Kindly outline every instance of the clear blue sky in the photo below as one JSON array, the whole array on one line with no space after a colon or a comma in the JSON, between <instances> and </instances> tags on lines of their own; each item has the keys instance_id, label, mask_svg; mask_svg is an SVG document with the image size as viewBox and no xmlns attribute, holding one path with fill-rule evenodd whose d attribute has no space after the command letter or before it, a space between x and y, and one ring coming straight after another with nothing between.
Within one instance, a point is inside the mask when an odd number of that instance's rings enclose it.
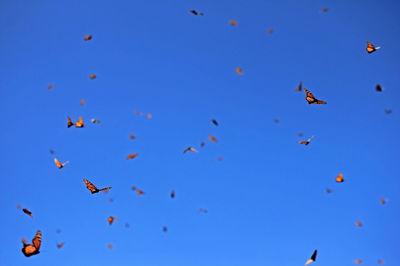
<instances>
[{"instance_id":1,"label":"clear blue sky","mask_svg":"<svg viewBox=\"0 0 400 266\"><path fill-rule=\"evenodd\" d=\"M278 266L304 265L314 250L319 249L315 265L334 266L354 265L354 259L363 259L365 265L376 265L381 258L389 265L398 265L399 214L400 82L400 22L398 1L366 0L362 1L284 0L269 1L221 0L88 1L2 0L0 4L0 111L2 123L0 173L2 180L0 266L85 266L89 265L188 266ZM31 240L38 228L43 232L41 254L28 258L23 257L21 237ZM303 92L293 92L300 81L319 99L327 101L328 105L308 105ZM99 187L113 186L109 193L90 194L81 179L85 177ZM67 114L74 120L82 115L87 125L82 129L65 127ZM57 159L71 162L60 170L55 167L49 148L55 150ZM365 53L366 40L383 48L371 54ZM14 207L18 204L33 211L33 219ZM316 136L308 146L295 143L312 135ZM153 114L153 119L135 115L134 109ZM139 197L131 189L133 184L147 193ZM198 149L199 153L181 153L188 145ZM111 214L121 219L110 226L106 220ZM340 171L346 182L337 185L335 178ZM188 13L191 8L206 14L198 17ZM138 157L129 161L124 158L130 153L139 153ZM218 144L208 141L209 133L219 139ZM91 42L83 42L83 35L93 34ZM228 24L230 18L239 21L237 28ZM385 90L380 93L374 90L378 82ZM244 75L235 74L235 67L243 68ZM90 118L100 119L101 124L90 124ZM176 199L169 199L171 189L176 190ZM379 203L380 196L389 200L385 206ZM215 127L210 120L216 118L221 126ZM358 219L364 224L360 229L354 225ZM58 242L66 242L62 249L55 247ZM97 79L89 80L90 73L96 73ZM325 192L326 187L335 190L331 195ZM385 114L384 109L393 109L392 115ZM128 133L133 133L137 138L130 141ZM200 208L208 209L208 214L199 213ZM47 90L48 84L54 84L55 90ZM330 8L326 14L319 11L324 7ZM81 99L86 99L86 106L78 104ZM270 28L276 31L272 34L265 33ZM106 247L110 243L116 247L111 250ZM208 140L204 149L199 143Z\"/></svg>"}]
</instances>

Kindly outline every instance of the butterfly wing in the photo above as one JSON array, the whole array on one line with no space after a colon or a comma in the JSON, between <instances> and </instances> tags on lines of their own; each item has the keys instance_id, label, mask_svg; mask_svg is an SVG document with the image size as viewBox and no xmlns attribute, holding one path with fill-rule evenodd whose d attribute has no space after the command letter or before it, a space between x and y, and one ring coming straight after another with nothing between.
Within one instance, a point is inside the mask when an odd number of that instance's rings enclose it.
<instances>
[{"instance_id":1,"label":"butterfly wing","mask_svg":"<svg viewBox=\"0 0 400 266\"><path fill-rule=\"evenodd\" d=\"M88 189L93 193L95 193L99 191L91 182L85 179L83 179L83 180L86 185L87 189Z\"/></svg>"},{"instance_id":2,"label":"butterfly wing","mask_svg":"<svg viewBox=\"0 0 400 266\"><path fill-rule=\"evenodd\" d=\"M82 117L79 117L78 121L75 123L75 126L78 128L83 128L84 126L84 122Z\"/></svg>"},{"instance_id":3,"label":"butterfly wing","mask_svg":"<svg viewBox=\"0 0 400 266\"><path fill-rule=\"evenodd\" d=\"M41 241L42 235L40 230L38 230L35 236L32 240L33 245L37 250L37 251L39 250L41 245Z\"/></svg>"},{"instance_id":4,"label":"butterfly wing","mask_svg":"<svg viewBox=\"0 0 400 266\"><path fill-rule=\"evenodd\" d=\"M371 53L375 51L376 50L373 44L367 41L367 48L366 49L368 53Z\"/></svg>"},{"instance_id":5,"label":"butterfly wing","mask_svg":"<svg viewBox=\"0 0 400 266\"><path fill-rule=\"evenodd\" d=\"M68 119L67 127L69 128L74 125L70 117L68 115L67 119Z\"/></svg>"},{"instance_id":6,"label":"butterfly wing","mask_svg":"<svg viewBox=\"0 0 400 266\"><path fill-rule=\"evenodd\" d=\"M60 170L63 166L56 157L54 160L54 161L56 165Z\"/></svg>"},{"instance_id":7,"label":"butterfly wing","mask_svg":"<svg viewBox=\"0 0 400 266\"><path fill-rule=\"evenodd\" d=\"M303 90L306 92L306 99L309 104L313 103L317 101L313 94L309 91L306 89Z\"/></svg>"}]
</instances>

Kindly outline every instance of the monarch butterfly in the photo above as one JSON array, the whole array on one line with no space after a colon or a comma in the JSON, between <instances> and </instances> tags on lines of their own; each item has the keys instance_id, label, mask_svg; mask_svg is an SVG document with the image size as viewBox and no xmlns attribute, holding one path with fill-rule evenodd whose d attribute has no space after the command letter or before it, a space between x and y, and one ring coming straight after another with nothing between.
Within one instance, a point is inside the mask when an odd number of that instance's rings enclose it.
<instances>
[{"instance_id":1,"label":"monarch butterfly","mask_svg":"<svg viewBox=\"0 0 400 266\"><path fill-rule=\"evenodd\" d=\"M208 210L204 208L200 208L199 212L200 211L202 213L208 213Z\"/></svg>"},{"instance_id":2,"label":"monarch butterfly","mask_svg":"<svg viewBox=\"0 0 400 266\"><path fill-rule=\"evenodd\" d=\"M91 40L92 39L92 35L86 35L85 37L84 35L84 40L87 41Z\"/></svg>"},{"instance_id":3,"label":"monarch butterfly","mask_svg":"<svg viewBox=\"0 0 400 266\"><path fill-rule=\"evenodd\" d=\"M115 221L113 220L119 221L119 219L115 217L111 216L109 218L108 216L108 221L109 225L113 225L111 224Z\"/></svg>"},{"instance_id":4,"label":"monarch butterfly","mask_svg":"<svg viewBox=\"0 0 400 266\"><path fill-rule=\"evenodd\" d=\"M322 7L321 12L328 12L329 9L327 8L323 8Z\"/></svg>"},{"instance_id":5,"label":"monarch butterfly","mask_svg":"<svg viewBox=\"0 0 400 266\"><path fill-rule=\"evenodd\" d=\"M100 123L100 120L98 120L94 118L92 118L91 121L92 123L96 124Z\"/></svg>"},{"instance_id":6,"label":"monarch butterfly","mask_svg":"<svg viewBox=\"0 0 400 266\"><path fill-rule=\"evenodd\" d=\"M130 140L131 139L132 140L136 138L131 132L129 135Z\"/></svg>"},{"instance_id":7,"label":"monarch butterfly","mask_svg":"<svg viewBox=\"0 0 400 266\"><path fill-rule=\"evenodd\" d=\"M75 127L78 128L83 128L84 126L84 122L82 117L79 117L78 121L75 123Z\"/></svg>"},{"instance_id":8,"label":"monarch butterfly","mask_svg":"<svg viewBox=\"0 0 400 266\"><path fill-rule=\"evenodd\" d=\"M70 117L68 115L67 117L68 121L67 126L69 128L74 125Z\"/></svg>"},{"instance_id":9,"label":"monarch butterfly","mask_svg":"<svg viewBox=\"0 0 400 266\"><path fill-rule=\"evenodd\" d=\"M41 239L42 235L40 230L38 230L35 236L32 240L32 244L27 244L25 239L23 237L22 240L23 245L22 252L26 257L30 257L30 256L39 254L40 253L39 251L41 243Z\"/></svg>"},{"instance_id":10,"label":"monarch butterfly","mask_svg":"<svg viewBox=\"0 0 400 266\"><path fill-rule=\"evenodd\" d=\"M304 264L307 265L315 261L316 261L317 251L318 250L315 250L312 255L310 259Z\"/></svg>"},{"instance_id":11,"label":"monarch butterfly","mask_svg":"<svg viewBox=\"0 0 400 266\"><path fill-rule=\"evenodd\" d=\"M388 113L388 115L392 113L392 110L390 109L386 109L384 110L387 115Z\"/></svg>"},{"instance_id":12,"label":"monarch butterfly","mask_svg":"<svg viewBox=\"0 0 400 266\"><path fill-rule=\"evenodd\" d=\"M92 194L97 193L101 191L108 192L108 190L112 188L113 187L108 187L100 189L99 189L95 186L89 181L85 179L83 179L83 181L85 184L88 190L90 190Z\"/></svg>"},{"instance_id":13,"label":"monarch butterfly","mask_svg":"<svg viewBox=\"0 0 400 266\"><path fill-rule=\"evenodd\" d=\"M108 201L111 203L114 201L113 198L109 198Z\"/></svg>"},{"instance_id":14,"label":"monarch butterfly","mask_svg":"<svg viewBox=\"0 0 400 266\"><path fill-rule=\"evenodd\" d=\"M206 142L204 141L202 142L201 142L200 146L203 147L205 146Z\"/></svg>"},{"instance_id":15,"label":"monarch butterfly","mask_svg":"<svg viewBox=\"0 0 400 266\"><path fill-rule=\"evenodd\" d=\"M168 230L168 229L165 225L162 230L164 231L162 232L167 232Z\"/></svg>"},{"instance_id":16,"label":"monarch butterfly","mask_svg":"<svg viewBox=\"0 0 400 266\"><path fill-rule=\"evenodd\" d=\"M302 91L302 82L300 82L298 86L294 91Z\"/></svg>"},{"instance_id":17,"label":"monarch butterfly","mask_svg":"<svg viewBox=\"0 0 400 266\"><path fill-rule=\"evenodd\" d=\"M128 160L135 158L138 156L138 153L134 153L136 154L130 154L125 158Z\"/></svg>"},{"instance_id":18,"label":"monarch butterfly","mask_svg":"<svg viewBox=\"0 0 400 266\"><path fill-rule=\"evenodd\" d=\"M96 78L97 77L93 72L90 76L90 80L91 78L92 80Z\"/></svg>"},{"instance_id":19,"label":"monarch butterfly","mask_svg":"<svg viewBox=\"0 0 400 266\"><path fill-rule=\"evenodd\" d=\"M173 189L170 194L170 197L173 199L175 196L175 192Z\"/></svg>"},{"instance_id":20,"label":"monarch butterfly","mask_svg":"<svg viewBox=\"0 0 400 266\"><path fill-rule=\"evenodd\" d=\"M147 119L151 119L152 117L152 116L149 112L146 116Z\"/></svg>"},{"instance_id":21,"label":"monarch butterfly","mask_svg":"<svg viewBox=\"0 0 400 266\"><path fill-rule=\"evenodd\" d=\"M194 10L189 10L189 13L191 13L195 15L199 15L203 16L204 14L205 13L198 12Z\"/></svg>"},{"instance_id":22,"label":"monarch butterfly","mask_svg":"<svg viewBox=\"0 0 400 266\"><path fill-rule=\"evenodd\" d=\"M340 183L344 182L344 179L342 173L339 173L337 177L336 178L336 182Z\"/></svg>"},{"instance_id":23,"label":"monarch butterfly","mask_svg":"<svg viewBox=\"0 0 400 266\"><path fill-rule=\"evenodd\" d=\"M32 219L33 217L32 212L25 208L23 208L22 211L26 214L30 216Z\"/></svg>"},{"instance_id":24,"label":"monarch butterfly","mask_svg":"<svg viewBox=\"0 0 400 266\"><path fill-rule=\"evenodd\" d=\"M198 152L197 150L191 147L186 148L183 152L185 154L187 151Z\"/></svg>"},{"instance_id":25,"label":"monarch butterfly","mask_svg":"<svg viewBox=\"0 0 400 266\"><path fill-rule=\"evenodd\" d=\"M136 115L140 115L144 114L140 111L136 110L134 111Z\"/></svg>"},{"instance_id":26,"label":"monarch butterfly","mask_svg":"<svg viewBox=\"0 0 400 266\"><path fill-rule=\"evenodd\" d=\"M237 26L238 24L238 22L234 20L229 20L229 23L233 26Z\"/></svg>"},{"instance_id":27,"label":"monarch butterfly","mask_svg":"<svg viewBox=\"0 0 400 266\"><path fill-rule=\"evenodd\" d=\"M209 139L214 142L218 142L218 140L216 138L211 135L209 135Z\"/></svg>"},{"instance_id":28,"label":"monarch butterfly","mask_svg":"<svg viewBox=\"0 0 400 266\"><path fill-rule=\"evenodd\" d=\"M60 162L56 157L54 160L54 161L56 165L59 169L63 168L65 165L69 163L69 161L66 162L62 164Z\"/></svg>"},{"instance_id":29,"label":"monarch butterfly","mask_svg":"<svg viewBox=\"0 0 400 266\"><path fill-rule=\"evenodd\" d=\"M268 35L269 34L271 34L275 31L272 29L271 29L267 30Z\"/></svg>"},{"instance_id":30,"label":"monarch butterfly","mask_svg":"<svg viewBox=\"0 0 400 266\"><path fill-rule=\"evenodd\" d=\"M60 233L61 231L61 229L57 229L56 232L56 233Z\"/></svg>"},{"instance_id":31,"label":"monarch butterfly","mask_svg":"<svg viewBox=\"0 0 400 266\"><path fill-rule=\"evenodd\" d=\"M363 262L363 260L355 260L354 263L357 264L362 264Z\"/></svg>"},{"instance_id":32,"label":"monarch butterfly","mask_svg":"<svg viewBox=\"0 0 400 266\"><path fill-rule=\"evenodd\" d=\"M376 91L381 92L383 91L383 89L378 83L376 86Z\"/></svg>"},{"instance_id":33,"label":"monarch butterfly","mask_svg":"<svg viewBox=\"0 0 400 266\"><path fill-rule=\"evenodd\" d=\"M238 67L236 69L236 73L242 75L243 73L242 69Z\"/></svg>"},{"instance_id":34,"label":"monarch butterfly","mask_svg":"<svg viewBox=\"0 0 400 266\"><path fill-rule=\"evenodd\" d=\"M280 123L280 120L278 119L274 119L275 124L276 123Z\"/></svg>"},{"instance_id":35,"label":"monarch butterfly","mask_svg":"<svg viewBox=\"0 0 400 266\"><path fill-rule=\"evenodd\" d=\"M369 53L375 52L377 50L381 48L382 47L376 47L371 43L367 41L367 44L366 51Z\"/></svg>"},{"instance_id":36,"label":"monarch butterfly","mask_svg":"<svg viewBox=\"0 0 400 266\"><path fill-rule=\"evenodd\" d=\"M48 85L47 89L50 90L54 89L54 85L50 84L51 85Z\"/></svg>"},{"instance_id":37,"label":"monarch butterfly","mask_svg":"<svg viewBox=\"0 0 400 266\"><path fill-rule=\"evenodd\" d=\"M315 136L311 136L308 140L304 141L298 141L299 144L303 144L307 146L311 141L314 137Z\"/></svg>"},{"instance_id":38,"label":"monarch butterfly","mask_svg":"<svg viewBox=\"0 0 400 266\"><path fill-rule=\"evenodd\" d=\"M81 100L80 101L80 105L83 105L87 102L83 99Z\"/></svg>"},{"instance_id":39,"label":"monarch butterfly","mask_svg":"<svg viewBox=\"0 0 400 266\"><path fill-rule=\"evenodd\" d=\"M306 89L303 90L306 92L306 99L309 104L328 104L324 101L316 99L312 93Z\"/></svg>"},{"instance_id":40,"label":"monarch butterfly","mask_svg":"<svg viewBox=\"0 0 400 266\"><path fill-rule=\"evenodd\" d=\"M109 244L106 246L110 249L113 249L115 247L111 244Z\"/></svg>"},{"instance_id":41,"label":"monarch butterfly","mask_svg":"<svg viewBox=\"0 0 400 266\"><path fill-rule=\"evenodd\" d=\"M327 188L326 191L328 194L332 193L334 191L331 189Z\"/></svg>"},{"instance_id":42,"label":"monarch butterfly","mask_svg":"<svg viewBox=\"0 0 400 266\"><path fill-rule=\"evenodd\" d=\"M16 209L21 209L21 207L18 203L16 206Z\"/></svg>"},{"instance_id":43,"label":"monarch butterfly","mask_svg":"<svg viewBox=\"0 0 400 266\"><path fill-rule=\"evenodd\" d=\"M222 161L223 159L223 157L219 156L221 157L217 157L217 161Z\"/></svg>"},{"instance_id":44,"label":"monarch butterfly","mask_svg":"<svg viewBox=\"0 0 400 266\"><path fill-rule=\"evenodd\" d=\"M217 126L220 124L214 119L209 120L216 126Z\"/></svg>"},{"instance_id":45,"label":"monarch butterfly","mask_svg":"<svg viewBox=\"0 0 400 266\"><path fill-rule=\"evenodd\" d=\"M55 152L55 151L51 149L49 150L50 154L53 154L54 156Z\"/></svg>"},{"instance_id":46,"label":"monarch butterfly","mask_svg":"<svg viewBox=\"0 0 400 266\"><path fill-rule=\"evenodd\" d=\"M378 259L378 264L382 264L380 265L384 264L384 261L380 259L379 261Z\"/></svg>"},{"instance_id":47,"label":"monarch butterfly","mask_svg":"<svg viewBox=\"0 0 400 266\"><path fill-rule=\"evenodd\" d=\"M380 203L382 204L386 204L386 200L384 198L380 198Z\"/></svg>"},{"instance_id":48,"label":"monarch butterfly","mask_svg":"<svg viewBox=\"0 0 400 266\"><path fill-rule=\"evenodd\" d=\"M57 244L57 248L62 248L64 246L64 242Z\"/></svg>"},{"instance_id":49,"label":"monarch butterfly","mask_svg":"<svg viewBox=\"0 0 400 266\"><path fill-rule=\"evenodd\" d=\"M139 189L136 189L136 193L139 195L141 195L145 194L145 192Z\"/></svg>"},{"instance_id":50,"label":"monarch butterfly","mask_svg":"<svg viewBox=\"0 0 400 266\"><path fill-rule=\"evenodd\" d=\"M301 132L300 131L297 135L300 137L303 137L303 133Z\"/></svg>"},{"instance_id":51,"label":"monarch butterfly","mask_svg":"<svg viewBox=\"0 0 400 266\"><path fill-rule=\"evenodd\" d=\"M357 227L362 227L362 223L360 221L356 221L355 224Z\"/></svg>"}]
</instances>

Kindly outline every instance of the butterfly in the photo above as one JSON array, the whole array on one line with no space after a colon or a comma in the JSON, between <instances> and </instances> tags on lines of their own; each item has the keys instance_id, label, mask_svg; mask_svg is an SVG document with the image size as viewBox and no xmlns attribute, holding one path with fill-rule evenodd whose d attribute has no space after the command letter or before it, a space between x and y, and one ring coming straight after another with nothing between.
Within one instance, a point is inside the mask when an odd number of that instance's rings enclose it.
<instances>
[{"instance_id":1,"label":"butterfly","mask_svg":"<svg viewBox=\"0 0 400 266\"><path fill-rule=\"evenodd\" d=\"M344 180L342 173L339 173L337 177L336 176L336 181L337 183L341 183L345 181Z\"/></svg>"},{"instance_id":2,"label":"butterfly","mask_svg":"<svg viewBox=\"0 0 400 266\"><path fill-rule=\"evenodd\" d=\"M321 12L328 12L329 9L327 8L323 8L322 7Z\"/></svg>"},{"instance_id":3,"label":"butterfly","mask_svg":"<svg viewBox=\"0 0 400 266\"><path fill-rule=\"evenodd\" d=\"M131 188L134 192L135 190L138 195L142 195L146 193L145 192L139 189L138 189L134 186L131 187Z\"/></svg>"},{"instance_id":4,"label":"butterfly","mask_svg":"<svg viewBox=\"0 0 400 266\"><path fill-rule=\"evenodd\" d=\"M218 158L217 156L217 161L222 161L223 159L223 157L219 156Z\"/></svg>"},{"instance_id":5,"label":"butterfly","mask_svg":"<svg viewBox=\"0 0 400 266\"><path fill-rule=\"evenodd\" d=\"M218 140L216 138L211 135L209 135L209 139L214 142L218 142Z\"/></svg>"},{"instance_id":6,"label":"butterfly","mask_svg":"<svg viewBox=\"0 0 400 266\"><path fill-rule=\"evenodd\" d=\"M328 194L332 193L334 191L331 189L327 188L326 191Z\"/></svg>"},{"instance_id":7,"label":"butterfly","mask_svg":"<svg viewBox=\"0 0 400 266\"><path fill-rule=\"evenodd\" d=\"M233 26L237 26L238 24L238 22L234 20L230 20L229 23Z\"/></svg>"},{"instance_id":8,"label":"butterfly","mask_svg":"<svg viewBox=\"0 0 400 266\"><path fill-rule=\"evenodd\" d=\"M108 187L100 189L99 189L95 186L89 181L85 179L83 179L83 181L86 185L87 189L91 191L92 194L97 193L101 191L105 191L109 192L107 191L113 187Z\"/></svg>"},{"instance_id":9,"label":"butterfly","mask_svg":"<svg viewBox=\"0 0 400 266\"><path fill-rule=\"evenodd\" d=\"M301 132L300 131L297 135L300 137L303 137L303 133Z\"/></svg>"},{"instance_id":10,"label":"butterfly","mask_svg":"<svg viewBox=\"0 0 400 266\"><path fill-rule=\"evenodd\" d=\"M205 146L206 142L204 141L202 142L201 142L200 146L203 147Z\"/></svg>"},{"instance_id":11,"label":"butterfly","mask_svg":"<svg viewBox=\"0 0 400 266\"><path fill-rule=\"evenodd\" d=\"M205 13L198 12L194 10L189 10L189 13L191 13L195 15L199 15L203 16L204 14Z\"/></svg>"},{"instance_id":12,"label":"butterfly","mask_svg":"<svg viewBox=\"0 0 400 266\"><path fill-rule=\"evenodd\" d=\"M360 221L356 221L355 224L357 227L362 227L362 223Z\"/></svg>"},{"instance_id":13,"label":"butterfly","mask_svg":"<svg viewBox=\"0 0 400 266\"><path fill-rule=\"evenodd\" d=\"M68 121L67 127L69 128L74 125L70 117L69 116L67 117Z\"/></svg>"},{"instance_id":14,"label":"butterfly","mask_svg":"<svg viewBox=\"0 0 400 266\"><path fill-rule=\"evenodd\" d=\"M151 119L152 117L152 116L149 112L146 116L147 119Z\"/></svg>"},{"instance_id":15,"label":"butterfly","mask_svg":"<svg viewBox=\"0 0 400 266\"><path fill-rule=\"evenodd\" d=\"M53 154L54 156L55 152L55 151L51 149L49 150L50 154Z\"/></svg>"},{"instance_id":16,"label":"butterfly","mask_svg":"<svg viewBox=\"0 0 400 266\"><path fill-rule=\"evenodd\" d=\"M165 225L163 228L163 232L167 232L168 230L168 229Z\"/></svg>"},{"instance_id":17,"label":"butterfly","mask_svg":"<svg viewBox=\"0 0 400 266\"><path fill-rule=\"evenodd\" d=\"M268 35L269 34L271 34L275 31L272 29L271 29L267 30Z\"/></svg>"},{"instance_id":18,"label":"butterfly","mask_svg":"<svg viewBox=\"0 0 400 266\"><path fill-rule=\"evenodd\" d=\"M91 40L92 39L92 35L86 35L85 37L84 35L84 40L87 41Z\"/></svg>"},{"instance_id":19,"label":"butterfly","mask_svg":"<svg viewBox=\"0 0 400 266\"><path fill-rule=\"evenodd\" d=\"M64 242L57 244L57 248L62 248L64 246Z\"/></svg>"},{"instance_id":20,"label":"butterfly","mask_svg":"<svg viewBox=\"0 0 400 266\"><path fill-rule=\"evenodd\" d=\"M132 159L137 157L139 155L136 153L134 154L130 154L125 158L128 160Z\"/></svg>"},{"instance_id":21,"label":"butterfly","mask_svg":"<svg viewBox=\"0 0 400 266\"><path fill-rule=\"evenodd\" d=\"M278 119L274 119L275 124L276 123L280 123L280 120Z\"/></svg>"},{"instance_id":22,"label":"butterfly","mask_svg":"<svg viewBox=\"0 0 400 266\"><path fill-rule=\"evenodd\" d=\"M109 244L106 246L110 249L113 249L115 247L111 244Z\"/></svg>"},{"instance_id":23,"label":"butterfly","mask_svg":"<svg viewBox=\"0 0 400 266\"><path fill-rule=\"evenodd\" d=\"M312 93L306 89L303 90L306 92L306 99L309 104L328 104L324 101L316 99Z\"/></svg>"},{"instance_id":24,"label":"butterfly","mask_svg":"<svg viewBox=\"0 0 400 266\"><path fill-rule=\"evenodd\" d=\"M69 116L67 117L68 121L67 126L69 128L74 125L75 125L75 127L79 128L83 128L84 126L84 122L82 117L79 117L78 121L74 124Z\"/></svg>"},{"instance_id":25,"label":"butterfly","mask_svg":"<svg viewBox=\"0 0 400 266\"><path fill-rule=\"evenodd\" d=\"M204 208L200 208L199 212L200 211L202 213L208 213L208 210Z\"/></svg>"},{"instance_id":26,"label":"butterfly","mask_svg":"<svg viewBox=\"0 0 400 266\"><path fill-rule=\"evenodd\" d=\"M134 111L136 115L140 115L144 114L140 111L136 110Z\"/></svg>"},{"instance_id":27,"label":"butterfly","mask_svg":"<svg viewBox=\"0 0 400 266\"><path fill-rule=\"evenodd\" d=\"M111 224L115 221L113 220L118 221L119 221L119 219L115 217L111 216L109 218L108 216L108 221L109 225L113 225Z\"/></svg>"},{"instance_id":28,"label":"butterfly","mask_svg":"<svg viewBox=\"0 0 400 266\"><path fill-rule=\"evenodd\" d=\"M23 237L22 240L23 245L22 252L26 257L30 257L30 256L39 254L40 253L39 251L41 243L41 239L42 235L40 230L38 230L35 236L32 240L32 244L27 244L25 239Z\"/></svg>"},{"instance_id":29,"label":"butterfly","mask_svg":"<svg viewBox=\"0 0 400 266\"><path fill-rule=\"evenodd\" d=\"M100 123L100 120L98 120L93 118L92 117L91 122L95 124Z\"/></svg>"},{"instance_id":30,"label":"butterfly","mask_svg":"<svg viewBox=\"0 0 400 266\"><path fill-rule=\"evenodd\" d=\"M50 90L54 89L54 85L50 84L51 85L48 85L47 89Z\"/></svg>"},{"instance_id":31,"label":"butterfly","mask_svg":"<svg viewBox=\"0 0 400 266\"><path fill-rule=\"evenodd\" d=\"M384 110L387 115L388 113L388 115L392 113L392 110L390 109L386 109Z\"/></svg>"},{"instance_id":32,"label":"butterfly","mask_svg":"<svg viewBox=\"0 0 400 266\"><path fill-rule=\"evenodd\" d=\"M33 217L32 212L25 208L23 208L22 211L26 214L30 216L32 219Z\"/></svg>"},{"instance_id":33,"label":"butterfly","mask_svg":"<svg viewBox=\"0 0 400 266\"><path fill-rule=\"evenodd\" d=\"M63 168L65 165L69 163L69 161L66 162L62 164L60 162L56 157L54 160L54 161L56 165L59 169Z\"/></svg>"},{"instance_id":34,"label":"butterfly","mask_svg":"<svg viewBox=\"0 0 400 266\"><path fill-rule=\"evenodd\" d=\"M216 126L217 126L220 124L214 119L209 120Z\"/></svg>"},{"instance_id":35,"label":"butterfly","mask_svg":"<svg viewBox=\"0 0 400 266\"><path fill-rule=\"evenodd\" d=\"M307 146L311 141L314 137L315 136L311 136L308 140L304 141L298 141L299 144L303 144Z\"/></svg>"},{"instance_id":36,"label":"butterfly","mask_svg":"<svg viewBox=\"0 0 400 266\"><path fill-rule=\"evenodd\" d=\"M300 82L298 86L294 91L302 91L302 82Z\"/></svg>"},{"instance_id":37,"label":"butterfly","mask_svg":"<svg viewBox=\"0 0 400 266\"><path fill-rule=\"evenodd\" d=\"M80 104L83 105L87 102L83 99L81 101L80 99Z\"/></svg>"},{"instance_id":38,"label":"butterfly","mask_svg":"<svg viewBox=\"0 0 400 266\"><path fill-rule=\"evenodd\" d=\"M362 264L363 262L363 260L355 260L354 263L357 264Z\"/></svg>"},{"instance_id":39,"label":"butterfly","mask_svg":"<svg viewBox=\"0 0 400 266\"><path fill-rule=\"evenodd\" d=\"M173 198L175 197L175 192L173 189L170 194L170 197Z\"/></svg>"},{"instance_id":40,"label":"butterfly","mask_svg":"<svg viewBox=\"0 0 400 266\"><path fill-rule=\"evenodd\" d=\"M312 255L310 259L304 264L307 265L315 261L316 261L317 251L318 250L315 250Z\"/></svg>"},{"instance_id":41,"label":"butterfly","mask_svg":"<svg viewBox=\"0 0 400 266\"><path fill-rule=\"evenodd\" d=\"M383 89L378 83L376 86L376 91L381 92L383 91Z\"/></svg>"},{"instance_id":42,"label":"butterfly","mask_svg":"<svg viewBox=\"0 0 400 266\"><path fill-rule=\"evenodd\" d=\"M377 50L381 48L382 47L376 47L371 43L367 41L367 44L366 51L369 53L375 52Z\"/></svg>"},{"instance_id":43,"label":"butterfly","mask_svg":"<svg viewBox=\"0 0 400 266\"><path fill-rule=\"evenodd\" d=\"M197 150L191 147L189 147L185 149L183 153L186 153L187 151L198 152Z\"/></svg>"},{"instance_id":44,"label":"butterfly","mask_svg":"<svg viewBox=\"0 0 400 266\"><path fill-rule=\"evenodd\" d=\"M384 264L384 261L380 259L379 261L378 259L378 264L382 264L380 265Z\"/></svg>"},{"instance_id":45,"label":"butterfly","mask_svg":"<svg viewBox=\"0 0 400 266\"><path fill-rule=\"evenodd\" d=\"M243 73L242 69L238 67L236 69L236 73L242 75Z\"/></svg>"},{"instance_id":46,"label":"butterfly","mask_svg":"<svg viewBox=\"0 0 400 266\"><path fill-rule=\"evenodd\" d=\"M386 200L384 198L380 198L380 203L382 204L386 204Z\"/></svg>"},{"instance_id":47,"label":"butterfly","mask_svg":"<svg viewBox=\"0 0 400 266\"><path fill-rule=\"evenodd\" d=\"M129 135L130 140L131 139L132 140L136 138L131 132Z\"/></svg>"},{"instance_id":48,"label":"butterfly","mask_svg":"<svg viewBox=\"0 0 400 266\"><path fill-rule=\"evenodd\" d=\"M93 72L90 76L90 80L91 78L92 80L96 78L97 77Z\"/></svg>"}]
</instances>

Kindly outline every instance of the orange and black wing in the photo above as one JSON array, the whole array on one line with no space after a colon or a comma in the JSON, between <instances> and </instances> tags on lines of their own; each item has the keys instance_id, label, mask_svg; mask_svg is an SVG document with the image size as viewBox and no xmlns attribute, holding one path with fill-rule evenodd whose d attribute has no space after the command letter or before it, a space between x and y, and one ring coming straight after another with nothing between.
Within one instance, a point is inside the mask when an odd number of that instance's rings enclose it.
<instances>
[{"instance_id":1,"label":"orange and black wing","mask_svg":"<svg viewBox=\"0 0 400 266\"><path fill-rule=\"evenodd\" d=\"M79 117L78 121L75 123L75 127L79 128L83 128L84 126L84 122L82 117Z\"/></svg>"},{"instance_id":2,"label":"orange and black wing","mask_svg":"<svg viewBox=\"0 0 400 266\"><path fill-rule=\"evenodd\" d=\"M376 51L376 50L375 46L371 43L367 41L367 46L366 50L368 53L372 53L372 52Z\"/></svg>"},{"instance_id":3,"label":"orange and black wing","mask_svg":"<svg viewBox=\"0 0 400 266\"><path fill-rule=\"evenodd\" d=\"M94 193L96 193L100 191L89 181L85 179L83 179L83 180L86 185L87 189L91 191L92 195Z\"/></svg>"},{"instance_id":4,"label":"orange and black wing","mask_svg":"<svg viewBox=\"0 0 400 266\"><path fill-rule=\"evenodd\" d=\"M303 90L306 92L306 99L309 104L313 103L317 101L313 94L309 91L306 89Z\"/></svg>"},{"instance_id":5,"label":"orange and black wing","mask_svg":"<svg viewBox=\"0 0 400 266\"><path fill-rule=\"evenodd\" d=\"M41 244L42 235L40 230L38 230L35 236L32 240L33 246L39 251Z\"/></svg>"},{"instance_id":6,"label":"orange and black wing","mask_svg":"<svg viewBox=\"0 0 400 266\"><path fill-rule=\"evenodd\" d=\"M63 166L56 157L54 160L54 161L56 165L60 170Z\"/></svg>"},{"instance_id":7,"label":"orange and black wing","mask_svg":"<svg viewBox=\"0 0 400 266\"><path fill-rule=\"evenodd\" d=\"M70 117L69 116L67 117L68 119L67 127L69 128L74 125Z\"/></svg>"}]
</instances>

